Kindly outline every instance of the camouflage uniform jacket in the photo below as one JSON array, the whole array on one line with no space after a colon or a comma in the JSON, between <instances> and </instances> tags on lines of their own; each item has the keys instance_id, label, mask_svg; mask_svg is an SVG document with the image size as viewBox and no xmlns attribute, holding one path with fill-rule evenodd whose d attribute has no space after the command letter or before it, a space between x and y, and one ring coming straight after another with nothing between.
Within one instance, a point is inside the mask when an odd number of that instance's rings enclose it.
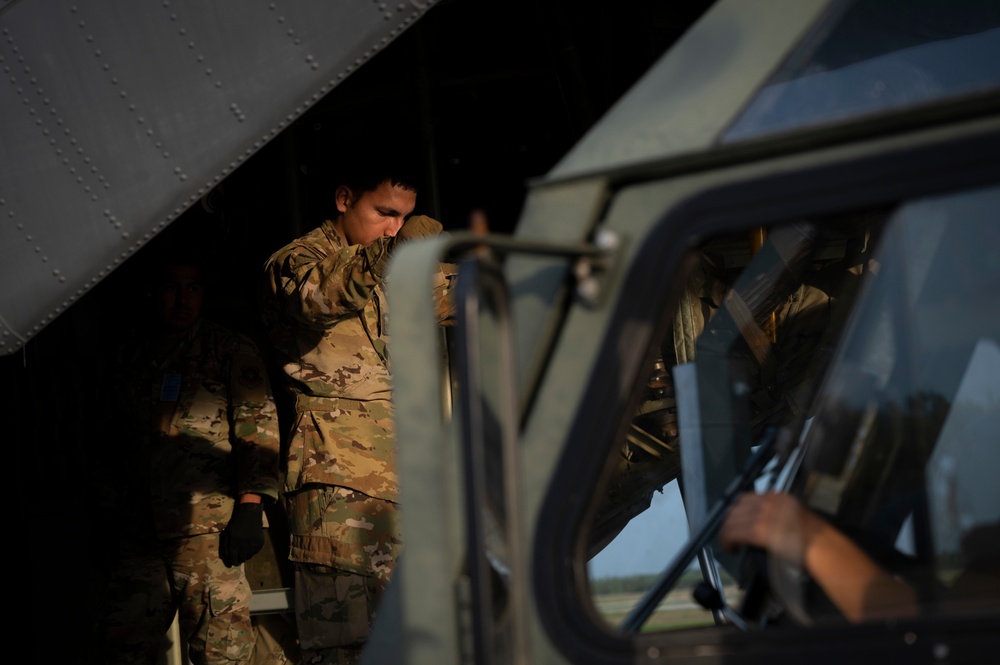
<instances>
[{"instance_id":1,"label":"camouflage uniform jacket","mask_svg":"<svg viewBox=\"0 0 1000 665\"><path fill-rule=\"evenodd\" d=\"M230 520L236 495L252 492L274 500L278 497L280 444L276 410L264 365L254 342L213 323L201 321L167 359L156 359L151 343L143 338L124 345L119 353L113 388L131 415L131 427L118 427L123 436L113 464L124 477L115 483L124 489L116 500L126 514L149 509L158 539L222 531Z\"/></svg>"},{"instance_id":2,"label":"camouflage uniform jacket","mask_svg":"<svg viewBox=\"0 0 1000 665\"><path fill-rule=\"evenodd\" d=\"M263 318L296 404L296 421L286 457L287 471L284 491L291 492L317 484L348 487L379 499L399 501L392 418L390 362L385 285L373 273L372 266L389 251L391 239L383 236L367 246L347 244L328 219L319 227L275 253L266 263L261 307ZM444 272L439 272L434 288L442 319L446 319L448 283Z\"/></svg>"}]
</instances>

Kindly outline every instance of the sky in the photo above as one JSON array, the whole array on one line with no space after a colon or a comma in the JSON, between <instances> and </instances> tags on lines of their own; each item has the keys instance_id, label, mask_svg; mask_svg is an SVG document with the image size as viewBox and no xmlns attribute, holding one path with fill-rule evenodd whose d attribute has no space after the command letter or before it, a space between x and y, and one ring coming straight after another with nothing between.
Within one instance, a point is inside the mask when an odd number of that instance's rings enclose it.
<instances>
[{"instance_id":1,"label":"sky","mask_svg":"<svg viewBox=\"0 0 1000 665\"><path fill-rule=\"evenodd\" d=\"M668 566L674 556L686 543L688 536L687 523L676 480L665 486L662 492L655 492L650 507L630 522L626 528L589 563L589 574L592 579L653 573L660 573Z\"/></svg>"}]
</instances>

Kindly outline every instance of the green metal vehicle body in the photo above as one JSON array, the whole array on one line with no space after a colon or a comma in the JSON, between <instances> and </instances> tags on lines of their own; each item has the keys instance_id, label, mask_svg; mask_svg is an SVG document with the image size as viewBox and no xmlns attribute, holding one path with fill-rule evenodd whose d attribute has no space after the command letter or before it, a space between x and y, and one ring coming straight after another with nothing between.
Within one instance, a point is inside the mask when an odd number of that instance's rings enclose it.
<instances>
[{"instance_id":1,"label":"green metal vehicle body","mask_svg":"<svg viewBox=\"0 0 1000 665\"><path fill-rule=\"evenodd\" d=\"M847 625L774 591L785 582L772 570L766 601L732 600L710 613L711 625L667 630L646 625L650 613L700 551L707 581L720 567L739 579L741 560L720 550L714 536L727 491L751 486L736 477L761 442L761 424L774 421L784 460L797 464L782 485L835 517L850 504L864 527L902 473L927 497L940 485L944 464L930 452L942 430L927 410L897 404L929 390L958 405L958 377L989 373L996 347L998 129L997 63L942 55L965 39L995 41L999 32L977 5L749 1L717 2L547 176L535 181L512 238L456 235L402 250L391 268L396 394L406 550L389 608L376 629L370 662L619 663L862 662L988 662L997 654L996 597L982 611L945 613L924 605L919 618ZM660 464L644 481L646 494L681 476L689 528L671 536L699 546L685 553L663 552L661 575L621 623L600 616L588 568L602 511L630 517L643 511L613 492L623 468L618 454L644 447L634 437L655 362L666 358L672 372L680 430L646 439ZM707 297L690 283L705 276L696 266L710 257L727 295L756 280L780 303L863 237L869 241L859 274L841 266L836 288L824 288L825 303L854 303L819 346L809 347L788 368L818 363L805 386L811 399L782 420L747 397L758 388L788 408L791 388L747 385L745 364L772 362L783 338L783 319L755 359L751 333L723 294L713 320L683 337L682 330ZM868 334L892 359L866 394L876 419L827 437L806 436L808 422L859 422L829 411L859 388L842 377L867 365L848 351ZM435 264L442 259L462 261L459 325L450 335L450 371L441 371L442 344L425 291ZM932 569L947 513L933 512L933 496L913 511L923 520L910 561ZM965 267L944 256L930 274L923 259L949 246L944 237L984 257L964 288L948 281ZM993 83L955 93L916 61L982 72ZM988 507L972 522L997 520L996 493L967 477L954 481ZM905 434L889 425L865 439L894 403L916 421ZM933 281L976 312L937 304L915 293ZM809 269L792 261L789 235L808 224ZM901 470L901 439L923 442L921 462ZM891 296L876 296L886 283L921 271L924 280ZM993 395L979 405L996 420L996 383L970 390ZM932 380L919 372L933 360L949 368ZM851 449L863 462L849 466L843 440L864 441ZM865 41L864 21L879 21L880 38ZM891 318L879 336L869 331L877 314ZM773 302L743 317L786 311ZM820 480L840 489L825 505ZM858 296L843 279L863 275ZM754 231L775 240L754 248ZM781 287L775 265L796 283ZM996 468L993 452L981 461Z\"/></svg>"}]
</instances>

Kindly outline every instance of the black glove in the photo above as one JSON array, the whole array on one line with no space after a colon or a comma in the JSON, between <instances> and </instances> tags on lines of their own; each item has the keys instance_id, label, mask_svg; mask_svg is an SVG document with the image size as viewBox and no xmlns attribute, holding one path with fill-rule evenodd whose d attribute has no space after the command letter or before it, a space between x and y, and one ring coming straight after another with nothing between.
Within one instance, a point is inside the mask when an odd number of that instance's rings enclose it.
<instances>
[{"instance_id":1,"label":"black glove","mask_svg":"<svg viewBox=\"0 0 1000 665\"><path fill-rule=\"evenodd\" d=\"M236 503L227 526L220 536L219 553L224 564L228 567L238 566L253 557L263 546L264 541L263 526L263 507L261 503L247 503Z\"/></svg>"}]
</instances>

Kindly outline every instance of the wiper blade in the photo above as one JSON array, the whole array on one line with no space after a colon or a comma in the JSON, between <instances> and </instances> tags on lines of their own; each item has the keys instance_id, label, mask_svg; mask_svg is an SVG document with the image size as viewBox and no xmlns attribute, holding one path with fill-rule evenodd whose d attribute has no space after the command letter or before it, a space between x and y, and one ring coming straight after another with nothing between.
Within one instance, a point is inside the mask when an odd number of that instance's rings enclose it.
<instances>
[{"instance_id":1,"label":"wiper blade","mask_svg":"<svg viewBox=\"0 0 1000 665\"><path fill-rule=\"evenodd\" d=\"M768 427L762 434L757 450L748 459L743 470L728 486L720 499L709 513L701 529L673 559L668 567L660 575L645 595L620 624L623 632L636 633L651 615L666 595L676 584L690 563L707 544L719 529L726 512L738 496L752 486L774 454L778 437L778 428Z\"/></svg>"}]
</instances>

